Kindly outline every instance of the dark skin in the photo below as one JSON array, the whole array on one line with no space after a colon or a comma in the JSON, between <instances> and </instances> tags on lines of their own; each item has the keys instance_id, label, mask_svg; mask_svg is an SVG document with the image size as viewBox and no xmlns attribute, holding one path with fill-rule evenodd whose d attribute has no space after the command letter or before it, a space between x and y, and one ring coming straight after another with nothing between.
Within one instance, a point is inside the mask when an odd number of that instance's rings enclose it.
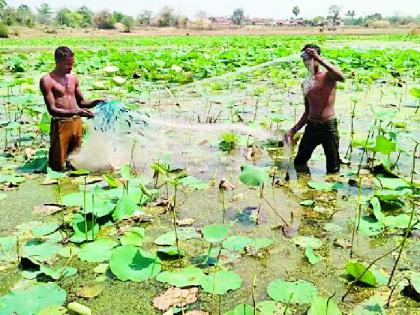
<instances>
[{"instance_id":1,"label":"dark skin","mask_svg":"<svg viewBox=\"0 0 420 315\"><path fill-rule=\"evenodd\" d=\"M44 97L45 103L51 116L56 117L71 117L76 115L83 117L91 118L95 115L88 109L92 108L104 100L99 99L91 101L86 101L82 95L77 77L71 74L74 63L74 56L68 56L61 60L56 61L56 65L55 69L40 80L40 88Z\"/></svg>"},{"instance_id":2,"label":"dark skin","mask_svg":"<svg viewBox=\"0 0 420 315\"><path fill-rule=\"evenodd\" d=\"M305 103L305 110L300 119L293 128L291 128L286 136L289 139L293 139L295 133L305 125L308 120L321 121L325 121L334 116L334 110L336 87L336 82L345 80L343 72L337 67L333 65L328 61L320 56L314 48L307 48L305 51L312 60L313 58L315 84L305 97L304 101ZM321 72L320 67L322 65L326 71ZM304 60L305 66L308 66L308 62Z\"/></svg>"}]
</instances>

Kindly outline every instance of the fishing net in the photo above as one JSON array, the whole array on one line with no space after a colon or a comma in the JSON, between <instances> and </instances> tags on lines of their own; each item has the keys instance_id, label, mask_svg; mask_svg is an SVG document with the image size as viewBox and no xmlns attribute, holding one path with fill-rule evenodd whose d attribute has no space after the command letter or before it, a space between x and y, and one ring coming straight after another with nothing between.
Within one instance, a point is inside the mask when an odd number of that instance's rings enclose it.
<instances>
[{"instance_id":1,"label":"fishing net","mask_svg":"<svg viewBox=\"0 0 420 315\"><path fill-rule=\"evenodd\" d=\"M132 112L124 106L121 102L113 100L113 101L102 102L98 104L95 108L95 115L91 123L94 130L98 132L112 132L125 133L138 132L142 133L147 125L146 121L138 115L134 116Z\"/></svg>"}]
</instances>

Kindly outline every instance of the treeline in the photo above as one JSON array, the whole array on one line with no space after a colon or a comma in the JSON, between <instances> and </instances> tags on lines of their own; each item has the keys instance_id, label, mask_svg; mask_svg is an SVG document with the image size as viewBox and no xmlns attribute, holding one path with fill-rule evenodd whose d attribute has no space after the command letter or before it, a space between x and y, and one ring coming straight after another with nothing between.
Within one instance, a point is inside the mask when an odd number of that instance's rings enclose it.
<instances>
[{"instance_id":1,"label":"treeline","mask_svg":"<svg viewBox=\"0 0 420 315\"><path fill-rule=\"evenodd\" d=\"M136 16L126 15L117 11L107 11L93 12L88 7L84 6L74 10L63 8L56 11L46 2L33 10L28 5L20 5L16 7L8 6L6 0L0 0L0 37L8 37L8 26L18 26L33 27L37 25L45 26L47 32L56 32L57 27L86 28L113 29L120 25L125 32L130 32L135 26L180 27L186 27L209 28L216 19L208 18L206 12L200 10L193 21L182 15L176 14L173 8L166 6L156 13L146 10ZM391 25L420 24L420 15L414 16L405 16L397 15L389 17L384 17L379 13L359 17L353 9L343 13L340 6L334 5L329 7L327 16L318 16L311 19L299 18L300 10L298 6L294 7L292 12L293 16L286 25L318 26L331 25L341 25L375 27L387 27ZM237 7L229 18L225 18L224 25L237 25L252 24L252 19L247 18L243 9ZM272 19L271 25L275 24L284 25L284 20L281 24Z\"/></svg>"}]
</instances>

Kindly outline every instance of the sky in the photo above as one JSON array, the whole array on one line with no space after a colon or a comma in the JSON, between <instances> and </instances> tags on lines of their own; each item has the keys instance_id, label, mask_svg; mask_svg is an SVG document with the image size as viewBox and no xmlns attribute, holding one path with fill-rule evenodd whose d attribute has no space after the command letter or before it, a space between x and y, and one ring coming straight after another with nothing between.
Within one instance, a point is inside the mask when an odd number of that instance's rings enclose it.
<instances>
[{"instance_id":1,"label":"sky","mask_svg":"<svg viewBox=\"0 0 420 315\"><path fill-rule=\"evenodd\" d=\"M396 13L403 15L420 15L420 0L310 0L213 0L209 1L191 0L121 0L117 1L113 0L54 0L50 1L42 0L5 0L10 6L17 6L21 4L26 4L35 9L41 2L47 2L52 8L57 9L65 7L72 8L76 8L85 5L94 11L98 11L102 9L115 10L131 15L136 16L145 9L157 12L165 5L173 7L175 11L192 18L196 16L198 11L202 10L206 11L209 16L230 16L234 9L240 7L245 10L245 14L254 17L262 17L287 18L292 16L292 9L296 4L300 9L300 16L309 18L320 15L323 16L327 15L328 7L334 3L342 7L342 12L347 12L347 10L355 10L357 16L371 14L378 12L385 16L393 15Z\"/></svg>"}]
</instances>

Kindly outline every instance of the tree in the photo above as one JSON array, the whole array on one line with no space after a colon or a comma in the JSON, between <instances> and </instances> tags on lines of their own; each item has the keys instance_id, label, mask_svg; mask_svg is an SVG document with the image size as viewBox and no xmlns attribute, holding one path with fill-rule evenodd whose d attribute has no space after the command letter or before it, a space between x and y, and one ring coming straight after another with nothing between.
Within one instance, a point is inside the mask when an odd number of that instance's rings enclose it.
<instances>
[{"instance_id":1,"label":"tree","mask_svg":"<svg viewBox=\"0 0 420 315\"><path fill-rule=\"evenodd\" d=\"M66 26L70 26L72 23L72 13L69 9L65 8L61 9L56 13L56 15L55 20L58 25Z\"/></svg>"},{"instance_id":2,"label":"tree","mask_svg":"<svg viewBox=\"0 0 420 315\"><path fill-rule=\"evenodd\" d=\"M37 18L39 23L42 24L47 25L51 23L52 15L52 10L48 3L42 3L37 9Z\"/></svg>"},{"instance_id":3,"label":"tree","mask_svg":"<svg viewBox=\"0 0 420 315\"><path fill-rule=\"evenodd\" d=\"M130 16L124 16L122 22L124 26L124 32L128 33L131 32L132 29L134 25L134 18Z\"/></svg>"},{"instance_id":4,"label":"tree","mask_svg":"<svg viewBox=\"0 0 420 315\"><path fill-rule=\"evenodd\" d=\"M168 6L166 6L162 8L160 12L158 21L158 25L162 27L174 26L175 25L177 21L176 17L174 13L174 9Z\"/></svg>"},{"instance_id":5,"label":"tree","mask_svg":"<svg viewBox=\"0 0 420 315\"><path fill-rule=\"evenodd\" d=\"M114 23L123 23L123 20L125 16L122 12L114 11L112 14L112 19Z\"/></svg>"},{"instance_id":6,"label":"tree","mask_svg":"<svg viewBox=\"0 0 420 315\"><path fill-rule=\"evenodd\" d=\"M98 12L94 17L94 23L98 29L114 29L115 27L113 19L113 17L109 11L103 10L105 11Z\"/></svg>"},{"instance_id":7,"label":"tree","mask_svg":"<svg viewBox=\"0 0 420 315\"><path fill-rule=\"evenodd\" d=\"M337 25L337 21L339 18L341 10L341 7L337 5L331 5L328 10L329 14L329 16L328 17L332 19L332 22L333 26Z\"/></svg>"},{"instance_id":8,"label":"tree","mask_svg":"<svg viewBox=\"0 0 420 315\"><path fill-rule=\"evenodd\" d=\"M77 11L77 12L82 18L81 24L80 26L84 28L90 27L93 26L93 17L94 15L92 11L88 8L85 6L81 6Z\"/></svg>"},{"instance_id":9,"label":"tree","mask_svg":"<svg viewBox=\"0 0 420 315\"><path fill-rule=\"evenodd\" d=\"M147 26L151 25L152 19L152 11L146 10L145 10L137 17L136 22L136 24L142 26Z\"/></svg>"},{"instance_id":10,"label":"tree","mask_svg":"<svg viewBox=\"0 0 420 315\"><path fill-rule=\"evenodd\" d=\"M297 18L298 14L299 16L300 10L298 6L295 6L292 11L292 12L295 16Z\"/></svg>"},{"instance_id":11,"label":"tree","mask_svg":"<svg viewBox=\"0 0 420 315\"><path fill-rule=\"evenodd\" d=\"M2 16L2 21L5 25L10 26L16 24L17 24L17 12L15 8L11 7L7 7L3 9Z\"/></svg>"},{"instance_id":12,"label":"tree","mask_svg":"<svg viewBox=\"0 0 420 315\"><path fill-rule=\"evenodd\" d=\"M28 5L20 5L17 10L16 15L16 20L19 24L24 26L31 27L35 25L35 15L34 15Z\"/></svg>"},{"instance_id":13,"label":"tree","mask_svg":"<svg viewBox=\"0 0 420 315\"><path fill-rule=\"evenodd\" d=\"M240 25L244 22L245 18L244 11L242 8L239 8L235 9L231 17L232 22L236 25Z\"/></svg>"},{"instance_id":14,"label":"tree","mask_svg":"<svg viewBox=\"0 0 420 315\"><path fill-rule=\"evenodd\" d=\"M346 14L346 16L351 17L349 18L353 19L355 15L355 11L353 10L348 10Z\"/></svg>"}]
</instances>

